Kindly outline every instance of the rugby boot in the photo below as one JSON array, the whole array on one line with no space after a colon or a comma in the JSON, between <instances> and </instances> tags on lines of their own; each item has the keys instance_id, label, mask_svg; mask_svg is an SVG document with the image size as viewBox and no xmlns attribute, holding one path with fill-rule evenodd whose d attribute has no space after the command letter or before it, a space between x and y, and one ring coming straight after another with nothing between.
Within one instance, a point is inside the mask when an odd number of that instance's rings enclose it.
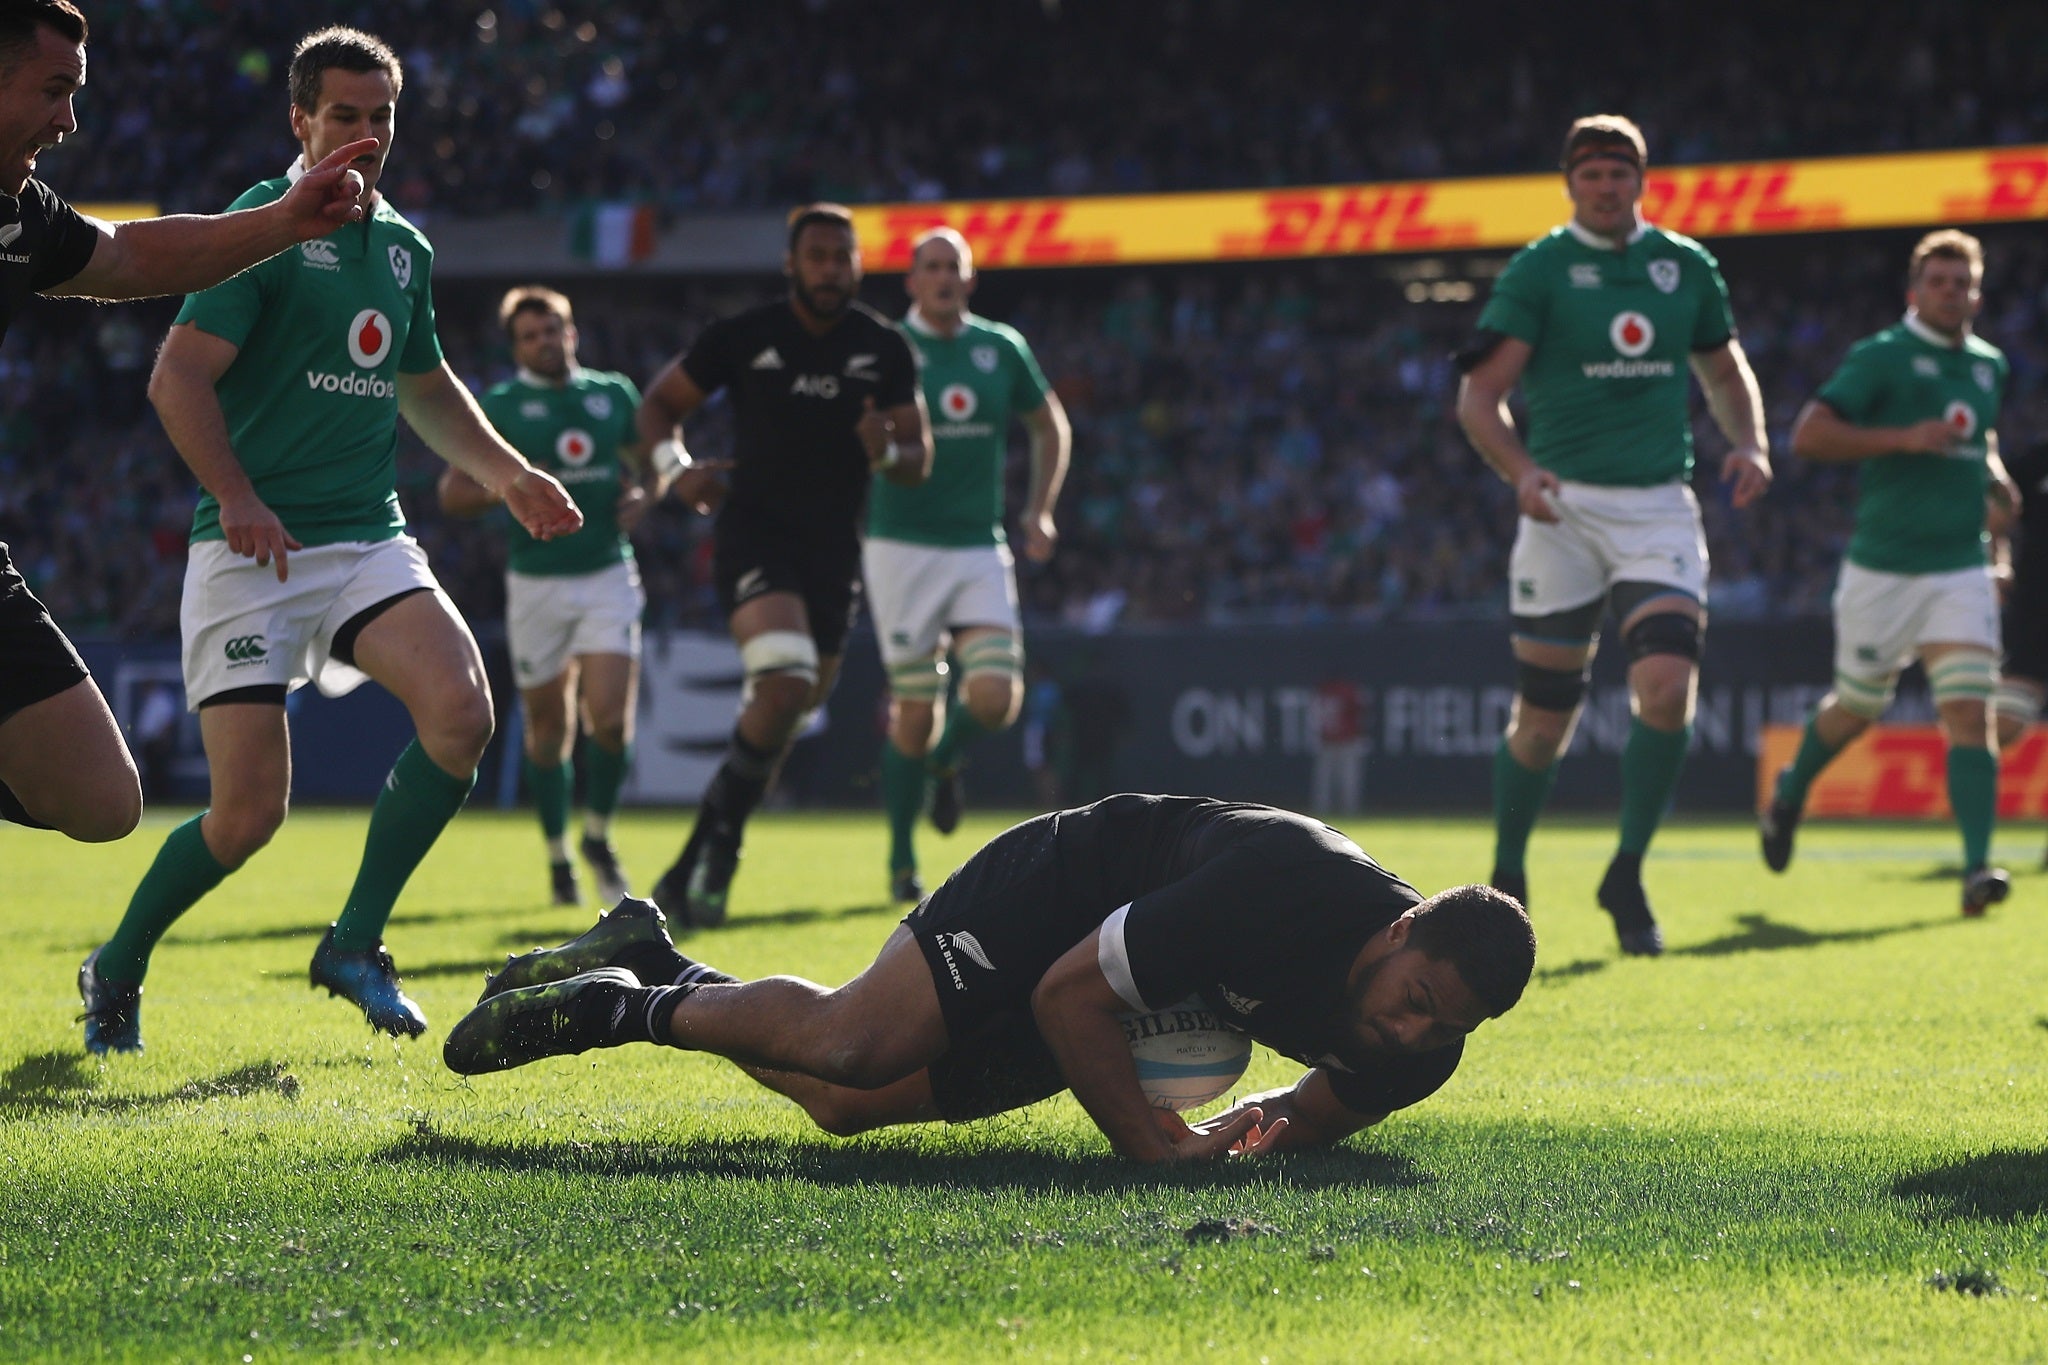
<instances>
[{"instance_id":1,"label":"rugby boot","mask_svg":"<svg viewBox=\"0 0 2048 1365\"><path fill-rule=\"evenodd\" d=\"M688 889L703 841L701 827L694 829L676 859L657 881L650 892L650 897L669 918L683 928L695 927L688 901Z\"/></svg>"},{"instance_id":2,"label":"rugby boot","mask_svg":"<svg viewBox=\"0 0 2048 1365\"><path fill-rule=\"evenodd\" d=\"M595 877L600 904L615 905L621 900L632 895L628 881L613 847L607 838L587 835L580 842L580 853Z\"/></svg>"},{"instance_id":3,"label":"rugby boot","mask_svg":"<svg viewBox=\"0 0 2048 1365\"><path fill-rule=\"evenodd\" d=\"M505 967L487 979L479 1003L501 993L547 983L602 968L621 967L652 983L665 983L690 962L677 952L667 930L667 916L650 900L626 898L581 935L553 948L538 948L508 959Z\"/></svg>"},{"instance_id":4,"label":"rugby boot","mask_svg":"<svg viewBox=\"0 0 2048 1365\"><path fill-rule=\"evenodd\" d=\"M144 1049L139 1030L140 984L105 980L97 972L97 958L101 949L95 948L82 963L78 975L78 984L83 1006L84 1041L88 1052L97 1055L110 1053L138 1053Z\"/></svg>"},{"instance_id":5,"label":"rugby boot","mask_svg":"<svg viewBox=\"0 0 2048 1365\"><path fill-rule=\"evenodd\" d=\"M1509 871L1496 866L1488 879L1488 885L1515 899L1526 910L1528 906L1528 886L1526 872L1522 870Z\"/></svg>"},{"instance_id":6,"label":"rugby boot","mask_svg":"<svg viewBox=\"0 0 2048 1365\"><path fill-rule=\"evenodd\" d=\"M581 904L580 889L575 871L571 863L565 859L550 862L551 903L558 907L575 907Z\"/></svg>"},{"instance_id":7,"label":"rugby boot","mask_svg":"<svg viewBox=\"0 0 2048 1365\"><path fill-rule=\"evenodd\" d=\"M361 1008L372 1027L392 1036L417 1037L427 1029L427 1021L419 1006L401 991L393 959L381 941L370 950L345 953L334 945L334 926L330 925L311 960L308 977L313 988L327 987L331 996L343 997Z\"/></svg>"},{"instance_id":8,"label":"rugby boot","mask_svg":"<svg viewBox=\"0 0 2048 1365\"><path fill-rule=\"evenodd\" d=\"M1664 953L1663 938L1640 880L1640 857L1617 853L1604 876L1597 893L1597 903L1613 917L1621 950L1628 955L1652 957Z\"/></svg>"},{"instance_id":9,"label":"rugby boot","mask_svg":"<svg viewBox=\"0 0 2048 1365\"><path fill-rule=\"evenodd\" d=\"M737 837L727 839L712 833L707 835L686 883L686 900L689 923L695 927L715 927L723 923L727 917L729 889L741 856L741 849Z\"/></svg>"},{"instance_id":10,"label":"rugby boot","mask_svg":"<svg viewBox=\"0 0 2048 1365\"><path fill-rule=\"evenodd\" d=\"M1983 917L1990 906L2002 902L2008 897L2011 885L2010 876L2004 869L1995 867L1982 867L1966 874L1961 901L1961 912L1964 917Z\"/></svg>"},{"instance_id":11,"label":"rugby boot","mask_svg":"<svg viewBox=\"0 0 2048 1365\"><path fill-rule=\"evenodd\" d=\"M478 1075L512 1068L548 1057L580 1054L594 1048L621 1044L616 1031L643 985L631 972L617 968L603 968L555 981L492 995L479 1004L451 1030L444 1044L444 1063L457 1074Z\"/></svg>"},{"instance_id":12,"label":"rugby boot","mask_svg":"<svg viewBox=\"0 0 2048 1365\"><path fill-rule=\"evenodd\" d=\"M916 870L905 868L891 873L891 898L898 903L914 904L923 900L925 889Z\"/></svg>"},{"instance_id":13,"label":"rugby boot","mask_svg":"<svg viewBox=\"0 0 2048 1365\"><path fill-rule=\"evenodd\" d=\"M934 775L929 815L933 827L942 835L951 835L958 828L964 812L964 791L960 767L956 767Z\"/></svg>"},{"instance_id":14,"label":"rugby boot","mask_svg":"<svg viewBox=\"0 0 2048 1365\"><path fill-rule=\"evenodd\" d=\"M1762 856L1767 867L1774 872L1784 872L1792 859L1794 838L1802 812L1800 807L1778 799L1775 794L1759 817L1758 826Z\"/></svg>"}]
</instances>

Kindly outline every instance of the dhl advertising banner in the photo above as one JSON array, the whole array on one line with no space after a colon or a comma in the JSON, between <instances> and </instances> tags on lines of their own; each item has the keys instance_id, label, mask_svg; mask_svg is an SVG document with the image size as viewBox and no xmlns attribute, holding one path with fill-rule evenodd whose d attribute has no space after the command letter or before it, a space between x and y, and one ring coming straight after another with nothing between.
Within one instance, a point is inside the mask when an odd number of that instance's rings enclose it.
<instances>
[{"instance_id":1,"label":"dhl advertising banner","mask_svg":"<svg viewBox=\"0 0 2048 1365\"><path fill-rule=\"evenodd\" d=\"M1805 810L1811 816L1858 816L1900 818L1949 818L1950 810L1946 793L1946 747L1936 726L1876 726L1839 753L1811 787ZM2040 818L2048 815L2048 735L2035 730L2001 754L1998 805L2000 818ZM1759 809L1769 799L1776 773L1793 759L1801 742L1802 727L1774 725L1762 727L1758 749L1757 785Z\"/></svg>"},{"instance_id":2,"label":"dhl advertising banner","mask_svg":"<svg viewBox=\"0 0 2048 1365\"><path fill-rule=\"evenodd\" d=\"M1219 192L861 206L853 210L869 270L907 269L913 239L932 226L951 224L968 238L982 267L1040 267L1248 260L1518 247L1555 227L1569 215L1560 174ZM2021 147L1661 168L1648 172L1642 204L1646 218L1664 228L1700 237L1998 222L2048 217L2048 144Z\"/></svg>"}]
</instances>

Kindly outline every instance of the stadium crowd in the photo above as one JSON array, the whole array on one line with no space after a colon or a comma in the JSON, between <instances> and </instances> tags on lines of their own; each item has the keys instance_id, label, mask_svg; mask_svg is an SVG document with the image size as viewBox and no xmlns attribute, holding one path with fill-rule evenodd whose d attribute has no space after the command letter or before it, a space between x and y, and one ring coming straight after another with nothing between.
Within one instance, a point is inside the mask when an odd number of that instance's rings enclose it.
<instances>
[{"instance_id":1,"label":"stadium crowd","mask_svg":"<svg viewBox=\"0 0 2048 1365\"><path fill-rule=\"evenodd\" d=\"M1500 615L1512 501L1459 434L1450 411L1458 377L1449 356L1471 331L1478 303L1410 303L1376 263L1339 261L1307 266L989 275L980 304L1025 331L1069 410L1077 433L1075 468L1061 506L1062 550L1050 566L1022 566L1027 615L1091 629L1141 623L1419 619ZM174 634L185 534L196 490L143 400L148 363L168 310L47 304L32 312L0 366L0 532L59 617L82 633ZM1780 481L1761 506L1736 515L1715 483L1722 441L1698 407L1701 492L1714 564L1713 610L1725 617L1823 614L1848 527L1854 472L1807 465L1788 455L1790 422L1851 341L1896 316L1902 243L1882 235L1855 239L1753 241L1723 245L1738 321L1766 395ZM712 318L774 291L768 280L701 286L592 283L576 292L585 361L644 380ZM2048 415L2048 360L2039 326L2048 307L2048 245L2018 231L1992 233L1982 333L2010 352L2017 382L2002 429L2009 444L2032 443ZM410 441L401 454L401 497L446 586L476 620L496 620L502 609L503 539L485 527L441 519L431 494L436 462ZM704 519L668 505L639 533L653 625L716 625ZM510 370L493 318L495 287L451 283L439 301L443 335L458 372L479 388ZM692 431L692 446L710 455L724 448L723 409L717 405ZM900 309L895 277L873 278L867 295L878 308ZM1012 468L1025 473L1020 437Z\"/></svg>"},{"instance_id":2,"label":"stadium crowd","mask_svg":"<svg viewBox=\"0 0 2048 1365\"><path fill-rule=\"evenodd\" d=\"M1846 25L1748 0L1721 5L1709 24L1690 5L1625 6L1586 26L1500 0L1396 7L1299 0L1284 11L1238 0L990 0L937 24L924 0L460 0L343 0L319 16L389 35L406 64L405 143L388 190L420 218L563 206L585 198L645 198L665 209L772 207L821 197L849 201L1188 189L1533 171L1554 163L1556 130L1591 107L1625 108L1646 128L1655 158L1668 163L2025 141L2048 120L2048 99L2027 63L2048 41L2048 9L2022 5L1986 6L1963 23L1941 7L1872 0ZM279 167L284 53L309 20L295 7L231 5L218 0L110 0L92 7L94 78L78 147L47 167L52 186L73 199L156 197L170 209L213 211Z\"/></svg>"}]
</instances>

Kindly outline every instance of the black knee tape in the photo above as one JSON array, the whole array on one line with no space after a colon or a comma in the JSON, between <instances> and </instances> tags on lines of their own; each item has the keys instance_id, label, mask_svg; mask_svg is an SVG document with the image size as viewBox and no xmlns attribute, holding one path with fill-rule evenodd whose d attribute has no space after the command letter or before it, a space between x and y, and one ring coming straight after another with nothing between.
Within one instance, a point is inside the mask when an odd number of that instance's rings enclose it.
<instances>
[{"instance_id":1,"label":"black knee tape","mask_svg":"<svg viewBox=\"0 0 2048 1365\"><path fill-rule=\"evenodd\" d=\"M1675 612L1660 612L1643 618L1624 631L1624 641L1628 649L1631 662L1655 655L1677 655L1697 663L1701 656L1701 623L1692 616Z\"/></svg>"},{"instance_id":2,"label":"black knee tape","mask_svg":"<svg viewBox=\"0 0 2048 1365\"><path fill-rule=\"evenodd\" d=\"M1513 614L1511 630L1514 636L1544 643L1574 645L1590 643L1596 638L1606 606L1606 598L1600 597L1578 606L1542 615Z\"/></svg>"},{"instance_id":3,"label":"black knee tape","mask_svg":"<svg viewBox=\"0 0 2048 1365\"><path fill-rule=\"evenodd\" d=\"M1568 712L1576 709L1585 696L1590 664L1577 670L1547 668L1517 660L1517 683L1519 696L1530 705L1543 709Z\"/></svg>"}]
</instances>

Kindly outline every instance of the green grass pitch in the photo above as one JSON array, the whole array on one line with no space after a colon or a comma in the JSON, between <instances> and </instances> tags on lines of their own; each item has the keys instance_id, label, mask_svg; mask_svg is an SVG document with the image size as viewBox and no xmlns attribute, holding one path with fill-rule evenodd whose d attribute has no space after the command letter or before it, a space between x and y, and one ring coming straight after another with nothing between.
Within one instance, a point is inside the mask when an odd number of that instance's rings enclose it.
<instances>
[{"instance_id":1,"label":"green grass pitch","mask_svg":"<svg viewBox=\"0 0 2048 1365\"><path fill-rule=\"evenodd\" d=\"M157 813L127 842L98 848L0 827L0 1359L270 1360L288 1353L418 1359L881 1359L1590 1360L2048 1360L2048 878L2036 877L2039 831L2008 828L1999 850L2020 875L2013 898L1980 923L1957 916L1952 832L1937 827L1817 826L1783 878L1763 871L1747 825L1688 822L1663 833L1648 875L1672 948L1662 961L1621 960L1591 896L1612 841L1607 826L1553 821L1538 832L1532 865L1539 973L1518 1010L1481 1030L1445 1092L1331 1152L1158 1175L1120 1164L1068 1098L982 1124L830 1140L722 1062L648 1047L595 1054L465 1083L440 1067L440 1040L503 954L580 931L590 914L548 908L536 833L526 817L465 813L412 882L387 939L434 1028L414 1044L372 1038L352 1008L307 990L306 959L352 877L363 813L310 810L174 930L158 953L143 1009L147 1054L100 1063L82 1053L72 978L178 814ZM728 970L840 980L866 963L896 917L883 900L880 818L773 816L754 827L730 925L689 945ZM1490 837L1478 821L1355 821L1346 831L1425 891L1484 874ZM621 852L645 884L681 838L679 815L634 814L621 823ZM983 817L946 842L924 835L928 875L945 871L1002 824ZM1283 1083L1296 1069L1260 1051L1246 1084Z\"/></svg>"}]
</instances>

